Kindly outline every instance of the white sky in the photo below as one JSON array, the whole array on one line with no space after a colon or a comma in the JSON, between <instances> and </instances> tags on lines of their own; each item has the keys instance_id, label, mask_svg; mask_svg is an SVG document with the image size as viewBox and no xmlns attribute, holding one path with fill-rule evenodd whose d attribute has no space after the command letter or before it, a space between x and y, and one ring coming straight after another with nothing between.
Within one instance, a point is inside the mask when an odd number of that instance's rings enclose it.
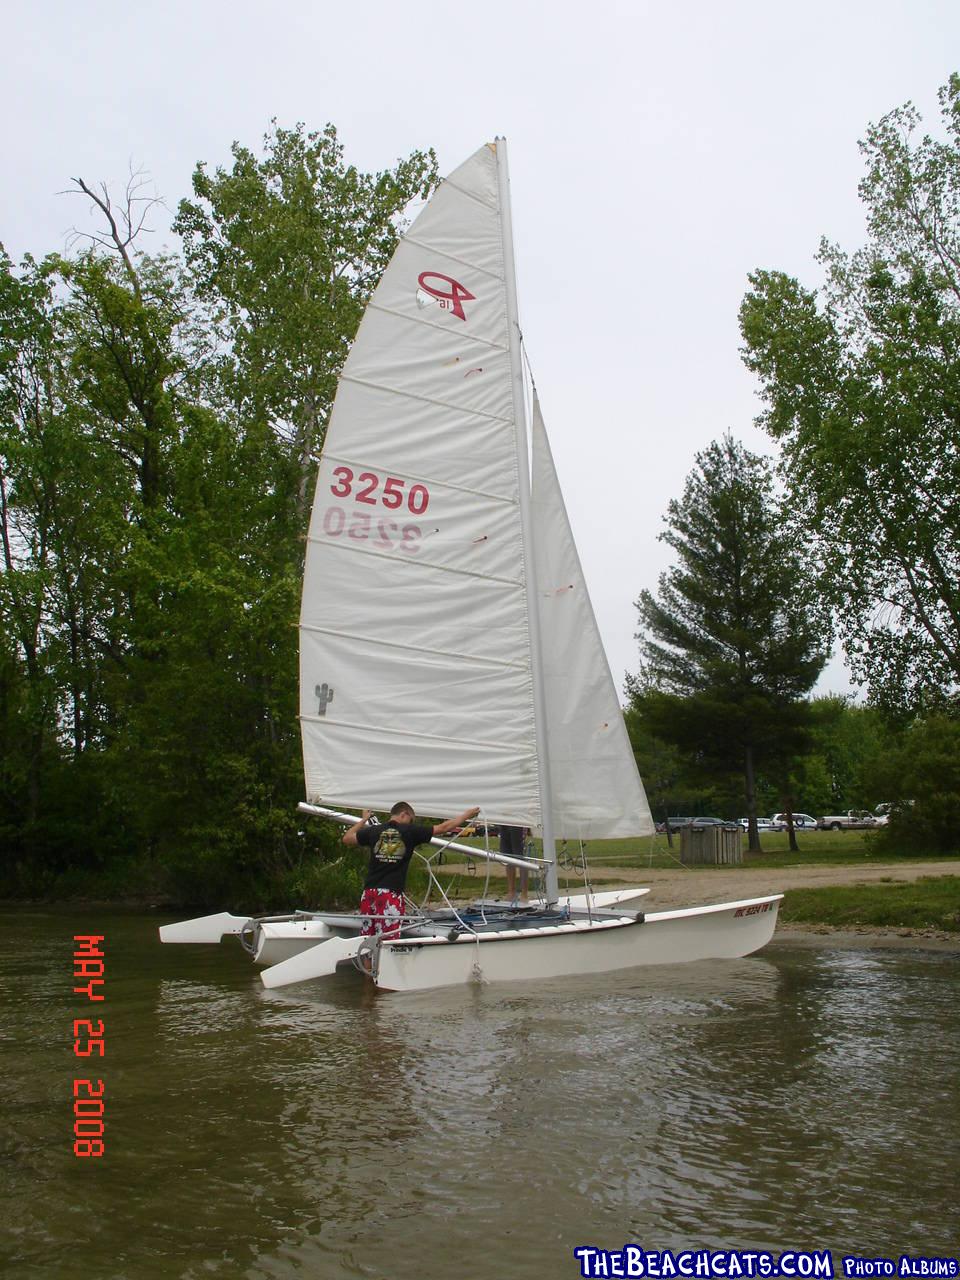
<instances>
[{"instance_id":1,"label":"white sky","mask_svg":"<svg viewBox=\"0 0 960 1280\"><path fill-rule=\"evenodd\" d=\"M482 5L412 0L406 4L174 0L164 5L15 1L5 9L5 66L0 102L6 123L0 238L13 258L64 249L66 232L86 219L82 200L60 194L74 175L122 189L130 166L145 168L172 211L187 193L195 163L228 164L233 139L257 150L273 115L284 125L335 123L350 163L375 171L418 148L435 147L444 174L498 133L509 140L522 321L558 470L615 681L637 666L635 598L670 561L657 538L667 501L680 494L697 452L728 429L756 452L772 451L751 423L759 410L754 381L740 363L737 314L752 268L779 268L816 284L814 256L821 233L852 249L865 239L857 186L863 168L857 145L868 123L909 98L921 109L930 130L940 131L935 91L960 64L960 7L955 0L812 0L788 6L765 0L683 0L670 6L623 0L537 5L491 0ZM833 662L819 691L848 689L841 662ZM171 241L158 217L152 249Z\"/></svg>"}]
</instances>

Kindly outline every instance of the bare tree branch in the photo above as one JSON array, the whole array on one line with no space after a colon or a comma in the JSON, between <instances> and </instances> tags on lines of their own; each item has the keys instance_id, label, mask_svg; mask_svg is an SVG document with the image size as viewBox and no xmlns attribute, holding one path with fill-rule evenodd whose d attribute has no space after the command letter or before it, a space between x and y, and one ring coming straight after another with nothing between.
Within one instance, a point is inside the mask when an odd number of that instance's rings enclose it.
<instances>
[{"instance_id":1,"label":"bare tree branch","mask_svg":"<svg viewBox=\"0 0 960 1280\"><path fill-rule=\"evenodd\" d=\"M119 255L138 298L140 293L138 276L129 250L137 237L152 230L145 225L148 214L157 206L166 207L160 195L145 196L140 194L150 181L142 169L135 170L131 168L124 192L123 207L119 213L115 211L107 184L101 181L96 190L81 178L73 178L74 187L60 194L84 194L102 214L107 223L108 235L82 231L73 227L71 243L79 239L86 239Z\"/></svg>"}]
</instances>

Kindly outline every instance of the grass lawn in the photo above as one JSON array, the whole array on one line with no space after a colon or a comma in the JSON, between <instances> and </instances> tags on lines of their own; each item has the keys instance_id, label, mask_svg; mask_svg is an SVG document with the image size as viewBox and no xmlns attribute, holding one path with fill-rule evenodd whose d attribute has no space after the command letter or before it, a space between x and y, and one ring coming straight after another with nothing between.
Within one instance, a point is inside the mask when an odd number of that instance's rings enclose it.
<instances>
[{"instance_id":1,"label":"grass lawn","mask_svg":"<svg viewBox=\"0 0 960 1280\"><path fill-rule=\"evenodd\" d=\"M860 926L941 930L960 934L960 876L925 877L909 884L890 880L871 885L845 886L808 890L787 890L781 909L781 920L794 923L823 924L842 928ZM492 874L488 882L482 871L476 875L445 876L441 870L439 877L451 898L461 899L480 894L486 886L489 897L502 897L505 892L505 879L499 874ZM566 889L570 892L583 892L582 883L567 880ZM424 883L417 885L413 895L419 897L426 887L422 871Z\"/></svg>"},{"instance_id":2,"label":"grass lawn","mask_svg":"<svg viewBox=\"0 0 960 1280\"><path fill-rule=\"evenodd\" d=\"M781 908L781 918L787 922L824 924L840 927L861 925L931 929L960 933L960 877L940 877L926 877L912 883L886 882L868 886L848 886L809 890L788 890Z\"/></svg>"},{"instance_id":3,"label":"grass lawn","mask_svg":"<svg viewBox=\"0 0 960 1280\"><path fill-rule=\"evenodd\" d=\"M881 854L876 851L876 833L864 831L809 831L796 833L799 852L789 852L787 832L761 835L762 854L747 854L747 836L743 834L744 867L775 868L812 864L867 865L915 861L919 856L885 851ZM639 868L676 866L680 859L680 837L676 836L670 849L665 835L589 841L584 845L589 866ZM462 842L483 848L483 840L472 839ZM490 848L495 851L500 847L495 839L490 841ZM942 858L944 854L933 852L929 857Z\"/></svg>"}]
</instances>

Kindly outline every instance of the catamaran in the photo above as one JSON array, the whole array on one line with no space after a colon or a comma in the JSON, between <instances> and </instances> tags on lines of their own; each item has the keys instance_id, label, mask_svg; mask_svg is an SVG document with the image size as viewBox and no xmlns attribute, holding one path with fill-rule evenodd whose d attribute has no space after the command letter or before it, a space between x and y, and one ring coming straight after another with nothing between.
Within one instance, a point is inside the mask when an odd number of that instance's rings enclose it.
<instances>
[{"instance_id":1,"label":"catamaran","mask_svg":"<svg viewBox=\"0 0 960 1280\"><path fill-rule=\"evenodd\" d=\"M534 907L484 903L410 911L396 937L362 938L360 915L301 911L286 916L250 919L225 913L161 927L164 942L214 941L236 934L261 966L264 985L274 988L332 974L341 962L360 961L379 989L411 991L482 981L538 979L692 960L742 957L766 944L774 932L781 895L643 914L635 908L645 889L560 896L557 843L650 835L655 830L584 581L535 390L528 397L518 312L506 147L500 139L482 147L444 181L405 234L368 305L342 373L321 456L307 545L300 624L300 707L307 813L353 824L356 809L386 810L402 798L420 814L447 815L478 803L484 823L527 827L541 837L542 857L514 859L472 846L452 845L466 856L516 864L541 875L543 896Z\"/></svg>"}]
</instances>

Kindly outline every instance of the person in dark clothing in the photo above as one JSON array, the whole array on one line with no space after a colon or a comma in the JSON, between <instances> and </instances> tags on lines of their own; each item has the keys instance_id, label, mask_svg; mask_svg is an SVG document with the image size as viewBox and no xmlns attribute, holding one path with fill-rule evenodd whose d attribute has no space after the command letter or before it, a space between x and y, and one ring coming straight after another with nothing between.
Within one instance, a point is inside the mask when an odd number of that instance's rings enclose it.
<instances>
[{"instance_id":1,"label":"person in dark clothing","mask_svg":"<svg viewBox=\"0 0 960 1280\"><path fill-rule=\"evenodd\" d=\"M360 903L360 914L366 917L361 928L361 935L391 937L399 935L404 909L403 892L412 855L418 846L430 841L432 837L446 834L478 814L479 807L471 808L459 816L437 824L418 823L412 806L405 802L399 802L392 807L387 823L366 826L370 811L364 811L360 819L343 834L344 845L370 848L370 854L367 875Z\"/></svg>"},{"instance_id":2,"label":"person in dark clothing","mask_svg":"<svg viewBox=\"0 0 960 1280\"><path fill-rule=\"evenodd\" d=\"M524 857L525 843L527 828L503 825L500 828L500 854L520 858ZM509 864L506 868L507 892L507 899L512 903L518 902L516 889L518 868ZM520 869L520 904L528 903L528 890L529 872L525 869Z\"/></svg>"}]
</instances>

